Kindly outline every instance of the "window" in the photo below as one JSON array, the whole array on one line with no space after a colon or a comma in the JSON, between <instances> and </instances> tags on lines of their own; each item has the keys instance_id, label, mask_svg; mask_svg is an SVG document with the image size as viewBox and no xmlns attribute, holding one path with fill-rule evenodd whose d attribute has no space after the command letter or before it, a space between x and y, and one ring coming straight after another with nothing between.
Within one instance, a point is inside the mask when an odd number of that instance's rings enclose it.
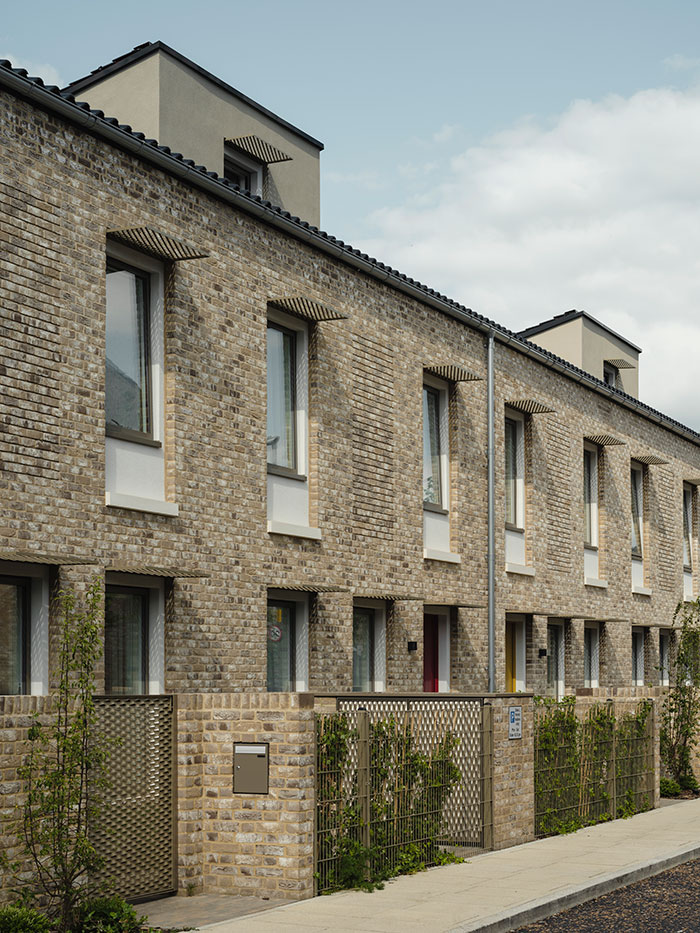
<instances>
[{"instance_id":1,"label":"window","mask_svg":"<svg viewBox=\"0 0 700 933\"><path fill-rule=\"evenodd\" d=\"M296 679L296 605L292 602L268 601L267 615L267 692L288 692L293 690Z\"/></svg>"},{"instance_id":2,"label":"window","mask_svg":"<svg viewBox=\"0 0 700 933\"><path fill-rule=\"evenodd\" d=\"M692 518L693 492L692 488L688 486L683 486L683 559L684 569L688 571L692 571L692 529L693 523Z\"/></svg>"},{"instance_id":3,"label":"window","mask_svg":"<svg viewBox=\"0 0 700 933\"><path fill-rule=\"evenodd\" d=\"M660 630L659 637L659 679L660 685L664 686L669 684L670 661L670 634L668 631Z\"/></svg>"},{"instance_id":4,"label":"window","mask_svg":"<svg viewBox=\"0 0 700 933\"><path fill-rule=\"evenodd\" d=\"M605 384L618 389L620 382L618 368L609 362L604 362L603 371L603 380Z\"/></svg>"},{"instance_id":5,"label":"window","mask_svg":"<svg viewBox=\"0 0 700 933\"><path fill-rule=\"evenodd\" d=\"M643 468L636 466L632 466L631 471L631 553L633 558L641 560L643 556Z\"/></svg>"},{"instance_id":6,"label":"window","mask_svg":"<svg viewBox=\"0 0 700 933\"><path fill-rule=\"evenodd\" d=\"M443 449L441 423L441 393L439 389L433 386L425 385L423 389L423 498L424 504L443 508L445 504L443 482Z\"/></svg>"},{"instance_id":7,"label":"window","mask_svg":"<svg viewBox=\"0 0 700 933\"><path fill-rule=\"evenodd\" d=\"M599 687L600 652L600 630L598 624L593 622L586 622L584 628L584 687Z\"/></svg>"},{"instance_id":8,"label":"window","mask_svg":"<svg viewBox=\"0 0 700 933\"><path fill-rule=\"evenodd\" d=\"M585 447L583 453L583 488L584 510L584 545L592 548L598 546L598 454L596 449Z\"/></svg>"},{"instance_id":9,"label":"window","mask_svg":"<svg viewBox=\"0 0 700 933\"><path fill-rule=\"evenodd\" d=\"M296 375L296 333L276 323L268 322L267 334L267 463L292 473L297 473L297 438Z\"/></svg>"},{"instance_id":10,"label":"window","mask_svg":"<svg viewBox=\"0 0 700 933\"><path fill-rule=\"evenodd\" d=\"M303 592L282 590L269 590L267 608L267 692L305 691L308 686L308 637L309 595Z\"/></svg>"},{"instance_id":11,"label":"window","mask_svg":"<svg viewBox=\"0 0 700 933\"><path fill-rule=\"evenodd\" d=\"M558 698L563 697L565 682L564 670L565 652L564 629L563 623L550 623L547 627L548 642L547 653L547 693Z\"/></svg>"},{"instance_id":12,"label":"window","mask_svg":"<svg viewBox=\"0 0 700 933\"><path fill-rule=\"evenodd\" d=\"M633 628L632 633L632 684L639 686L644 686L644 630L640 628Z\"/></svg>"},{"instance_id":13,"label":"window","mask_svg":"<svg viewBox=\"0 0 700 933\"><path fill-rule=\"evenodd\" d=\"M151 381L151 352L149 304L150 290L149 274L112 259L107 262L106 360L105 406L107 435L133 440L153 440L153 419Z\"/></svg>"},{"instance_id":14,"label":"window","mask_svg":"<svg viewBox=\"0 0 700 933\"><path fill-rule=\"evenodd\" d=\"M30 589L27 580L0 577L0 664L0 695L14 695L28 693L29 675Z\"/></svg>"},{"instance_id":15,"label":"window","mask_svg":"<svg viewBox=\"0 0 700 933\"><path fill-rule=\"evenodd\" d=\"M520 530L524 527L524 423L521 418L507 416L505 420L505 469L506 491L506 522L507 526Z\"/></svg>"},{"instance_id":16,"label":"window","mask_svg":"<svg viewBox=\"0 0 700 933\"><path fill-rule=\"evenodd\" d=\"M225 146L224 155L223 177L232 183L237 185L243 190L255 195L262 197L265 167L255 160L229 148Z\"/></svg>"},{"instance_id":17,"label":"window","mask_svg":"<svg viewBox=\"0 0 700 933\"><path fill-rule=\"evenodd\" d=\"M105 600L105 693L116 695L139 695L148 693L149 599L148 589L112 586L106 587Z\"/></svg>"},{"instance_id":18,"label":"window","mask_svg":"<svg viewBox=\"0 0 700 933\"><path fill-rule=\"evenodd\" d=\"M374 684L375 660L375 614L373 609L368 608L356 607L353 614L353 691L368 692L373 690Z\"/></svg>"},{"instance_id":19,"label":"window","mask_svg":"<svg viewBox=\"0 0 700 933\"><path fill-rule=\"evenodd\" d=\"M385 630L386 620L385 603L362 600L355 604L353 612L353 691L366 692L384 691L386 642Z\"/></svg>"}]
</instances>

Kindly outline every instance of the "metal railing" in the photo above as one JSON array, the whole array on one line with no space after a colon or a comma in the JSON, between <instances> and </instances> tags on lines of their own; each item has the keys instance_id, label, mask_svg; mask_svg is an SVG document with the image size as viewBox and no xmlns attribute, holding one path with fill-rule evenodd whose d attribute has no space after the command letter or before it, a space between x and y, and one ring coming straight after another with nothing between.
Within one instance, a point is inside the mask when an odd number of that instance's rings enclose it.
<instances>
[{"instance_id":1,"label":"metal railing","mask_svg":"<svg viewBox=\"0 0 700 933\"><path fill-rule=\"evenodd\" d=\"M490 805L491 737L484 734L484 724L490 725L490 709L479 699L447 699L420 697L338 697L336 713L317 714L317 757L316 864L317 894L347 885L351 873L379 880L415 866L438 864L447 848L482 848L490 843L491 815Z\"/></svg>"}]
</instances>

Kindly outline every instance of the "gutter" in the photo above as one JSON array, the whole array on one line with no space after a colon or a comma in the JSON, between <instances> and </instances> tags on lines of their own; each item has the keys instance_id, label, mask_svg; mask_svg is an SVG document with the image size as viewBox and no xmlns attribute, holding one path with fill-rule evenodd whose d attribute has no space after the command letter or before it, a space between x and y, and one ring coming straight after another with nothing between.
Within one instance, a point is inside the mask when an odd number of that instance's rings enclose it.
<instances>
[{"instance_id":1,"label":"gutter","mask_svg":"<svg viewBox=\"0 0 700 933\"><path fill-rule=\"evenodd\" d=\"M676 434L700 448L700 434L631 397L617 391L561 359L450 300L404 278L400 274L363 254L320 233L315 227L222 184L217 174L186 163L140 139L133 133L114 125L93 113L90 109L71 102L43 86L4 67L0 67L0 82L20 96L30 99L43 109L53 111L102 138L221 200L226 202L322 252L455 319L486 335L493 334L494 339L595 392Z\"/></svg>"},{"instance_id":2,"label":"gutter","mask_svg":"<svg viewBox=\"0 0 700 933\"><path fill-rule=\"evenodd\" d=\"M495 335L492 329L487 337L487 588L488 600L487 604L488 632L488 693L496 693L495 658L495 430L494 426L495 416L494 402L495 366Z\"/></svg>"}]
</instances>

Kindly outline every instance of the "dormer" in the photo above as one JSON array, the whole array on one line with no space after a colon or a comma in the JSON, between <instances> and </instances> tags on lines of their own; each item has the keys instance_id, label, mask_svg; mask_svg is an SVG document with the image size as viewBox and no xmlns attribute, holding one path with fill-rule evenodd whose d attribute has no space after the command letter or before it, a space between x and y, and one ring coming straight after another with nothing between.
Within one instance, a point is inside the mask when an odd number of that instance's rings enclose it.
<instances>
[{"instance_id":1,"label":"dormer","mask_svg":"<svg viewBox=\"0 0 700 933\"><path fill-rule=\"evenodd\" d=\"M178 152L235 183L316 226L320 224L320 154L323 144L254 101L162 42L148 42L69 85L65 90L98 109Z\"/></svg>"},{"instance_id":2,"label":"dormer","mask_svg":"<svg viewBox=\"0 0 700 933\"><path fill-rule=\"evenodd\" d=\"M584 311L572 310L519 332L518 336L526 338L613 387L618 389L633 397L638 398L638 376L640 348L630 342Z\"/></svg>"}]
</instances>

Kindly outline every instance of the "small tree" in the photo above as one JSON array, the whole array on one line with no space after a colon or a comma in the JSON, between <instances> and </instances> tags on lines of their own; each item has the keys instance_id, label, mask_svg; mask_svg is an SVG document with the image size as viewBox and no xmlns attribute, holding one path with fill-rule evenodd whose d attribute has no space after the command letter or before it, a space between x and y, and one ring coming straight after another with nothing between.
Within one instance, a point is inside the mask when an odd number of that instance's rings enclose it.
<instances>
[{"instance_id":1,"label":"small tree","mask_svg":"<svg viewBox=\"0 0 700 933\"><path fill-rule=\"evenodd\" d=\"M692 768L692 752L698 741L698 733L700 722L700 599L689 603L679 603L674 616L674 624L680 620L680 627L677 632L676 652L670 663L670 687L661 713L660 748L662 761L667 771L681 787L696 789L697 785Z\"/></svg>"},{"instance_id":2,"label":"small tree","mask_svg":"<svg viewBox=\"0 0 700 933\"><path fill-rule=\"evenodd\" d=\"M97 731L94 701L94 666L101 654L102 604L102 584L97 578L87 590L83 609L79 606L73 593L62 591L58 597L61 632L57 677L58 683L52 706L51 720L45 725L36 713L29 731L29 752L20 772L26 794L22 818L22 827L27 858L33 865L39 892L47 901L48 913L55 915L60 933L71 928L77 908L85 897L88 873L99 866L100 860L88 837L88 824L97 814L99 792L105 785L106 747Z\"/></svg>"}]
</instances>

